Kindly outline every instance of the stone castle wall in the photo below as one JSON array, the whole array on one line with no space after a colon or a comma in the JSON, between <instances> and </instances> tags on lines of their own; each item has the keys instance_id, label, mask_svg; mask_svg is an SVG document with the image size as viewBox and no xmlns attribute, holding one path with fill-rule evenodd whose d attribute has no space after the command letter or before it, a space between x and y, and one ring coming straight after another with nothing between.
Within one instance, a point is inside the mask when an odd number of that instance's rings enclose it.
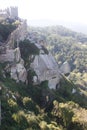
<instances>
[{"instance_id":1,"label":"stone castle wall","mask_svg":"<svg viewBox=\"0 0 87 130\"><path fill-rule=\"evenodd\" d=\"M7 18L14 18L12 19L17 18L18 18L18 7L12 7L2 10L0 10L0 17L2 17L6 19Z\"/></svg>"},{"instance_id":2,"label":"stone castle wall","mask_svg":"<svg viewBox=\"0 0 87 130\"><path fill-rule=\"evenodd\" d=\"M27 82L27 72L24 66L24 62L22 58L21 59L20 49L18 48L14 49L14 44L15 42L19 43L19 41L21 41L25 39L27 35L27 25L26 20L22 20L20 23L20 24L9 36L6 42L1 45L3 46L0 46L0 63L8 62L8 66L6 70L6 72L9 72L12 79L15 79L18 83L19 81L23 82Z\"/></svg>"},{"instance_id":3,"label":"stone castle wall","mask_svg":"<svg viewBox=\"0 0 87 130\"><path fill-rule=\"evenodd\" d=\"M22 41L26 38L27 34L27 25L26 20L22 21L21 23L16 30L13 31L6 42L7 44L7 46L11 47L9 48L14 48L14 43L17 42Z\"/></svg>"}]
</instances>

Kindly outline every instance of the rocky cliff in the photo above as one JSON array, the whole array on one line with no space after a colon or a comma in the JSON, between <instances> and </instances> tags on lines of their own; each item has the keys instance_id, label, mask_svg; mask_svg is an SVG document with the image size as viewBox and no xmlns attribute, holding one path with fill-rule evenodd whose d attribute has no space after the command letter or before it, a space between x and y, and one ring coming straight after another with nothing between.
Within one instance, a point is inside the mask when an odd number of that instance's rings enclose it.
<instances>
[{"instance_id":1,"label":"rocky cliff","mask_svg":"<svg viewBox=\"0 0 87 130\"><path fill-rule=\"evenodd\" d=\"M22 58L21 59L20 49L18 48L14 49L5 49L7 50L3 53L5 54L0 54L0 63L6 63L6 65L4 69L4 73L9 73L12 79L15 79L18 83L19 81L26 82L27 78L27 72L24 66L24 62Z\"/></svg>"},{"instance_id":2,"label":"rocky cliff","mask_svg":"<svg viewBox=\"0 0 87 130\"><path fill-rule=\"evenodd\" d=\"M38 54L34 54L32 53L31 55L27 56L27 64L29 61L29 57L34 57L30 64L31 65L27 68L26 69L25 61L22 57L23 53L25 52L22 52L25 51L26 53L27 48L23 48L23 51L21 52L20 51L20 46L19 48L20 41L22 41L26 39L29 40L29 38L27 30L27 26L26 21L22 21L16 29L11 33L3 47L1 45L0 48L0 63L6 63L6 65L4 71L5 71L4 74L7 73L9 73L10 77L18 82L20 81L26 83L27 83L28 79L28 74L27 70L32 69L35 73L35 75L33 77L33 84L39 84L44 81L48 81L48 84L49 88L54 89L58 88L61 77L61 72L65 74L70 72L70 68L68 64L64 65L59 69L56 60L54 58L47 50L42 44L36 43L30 43L33 45L37 48L38 48L39 52ZM34 47L33 53L36 49ZM15 48L15 44L16 42L16 46ZM30 49L32 49L31 47Z\"/></svg>"},{"instance_id":3,"label":"rocky cliff","mask_svg":"<svg viewBox=\"0 0 87 130\"><path fill-rule=\"evenodd\" d=\"M19 26L12 32L11 33L8 37L8 38L0 47L0 63L3 63L1 64L5 63L6 65L4 69L4 75L5 73L9 73L9 74L11 78L16 80L18 83L19 81L26 82L27 80L27 72L24 66L24 62L22 58L21 59L20 49L17 44L16 48L14 47L15 45L13 44L17 43L18 45L19 41L20 41L24 40L27 35L27 25L25 20L21 22L20 22Z\"/></svg>"},{"instance_id":4,"label":"rocky cliff","mask_svg":"<svg viewBox=\"0 0 87 130\"><path fill-rule=\"evenodd\" d=\"M36 80L33 82L38 83L38 82L41 83L43 81L47 80L48 82L49 89L50 88L57 88L55 87L59 84L60 78L61 77L60 74L58 66L55 60L51 54L46 55L48 54L41 54L36 56L35 56L34 60L31 64L31 68L35 70L33 71L35 71L37 76L36 75ZM35 77L34 78L35 80Z\"/></svg>"}]
</instances>

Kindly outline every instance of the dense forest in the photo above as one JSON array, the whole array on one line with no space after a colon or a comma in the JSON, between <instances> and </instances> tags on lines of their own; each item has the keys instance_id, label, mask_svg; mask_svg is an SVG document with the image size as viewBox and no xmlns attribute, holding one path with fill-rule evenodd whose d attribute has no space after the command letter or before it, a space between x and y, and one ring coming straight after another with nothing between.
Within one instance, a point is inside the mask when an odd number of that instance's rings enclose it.
<instances>
[{"instance_id":1,"label":"dense forest","mask_svg":"<svg viewBox=\"0 0 87 130\"><path fill-rule=\"evenodd\" d=\"M80 33L75 32L68 29L62 26L53 26L49 27L29 27L29 33L33 36L35 40L33 41L37 42L41 40L45 41L43 42L44 44L47 48L54 56L58 63L59 67L66 61L68 61L71 67L71 73L69 78L77 84L83 86L87 87L87 35Z\"/></svg>"}]
</instances>

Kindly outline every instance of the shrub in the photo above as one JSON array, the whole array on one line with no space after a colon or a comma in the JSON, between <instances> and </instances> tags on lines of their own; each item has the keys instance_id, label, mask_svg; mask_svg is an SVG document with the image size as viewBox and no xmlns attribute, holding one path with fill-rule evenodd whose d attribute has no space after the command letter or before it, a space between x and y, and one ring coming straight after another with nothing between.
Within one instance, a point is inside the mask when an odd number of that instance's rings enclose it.
<instances>
[{"instance_id":1,"label":"shrub","mask_svg":"<svg viewBox=\"0 0 87 130\"><path fill-rule=\"evenodd\" d=\"M8 102L10 109L14 112L18 110L18 106L16 102L12 99L9 99Z\"/></svg>"},{"instance_id":2,"label":"shrub","mask_svg":"<svg viewBox=\"0 0 87 130\"><path fill-rule=\"evenodd\" d=\"M25 113L22 111L17 112L19 113L14 113L12 116L12 117L19 127L20 128L23 130L28 127L28 123L26 117L25 118Z\"/></svg>"},{"instance_id":3,"label":"shrub","mask_svg":"<svg viewBox=\"0 0 87 130\"><path fill-rule=\"evenodd\" d=\"M35 103L33 102L31 98L27 97L24 97L23 100L23 104L26 109L30 111L32 111L36 114L40 113L39 112L38 108L37 108Z\"/></svg>"},{"instance_id":4,"label":"shrub","mask_svg":"<svg viewBox=\"0 0 87 130\"><path fill-rule=\"evenodd\" d=\"M39 125L41 129L42 130L49 130L49 129L46 122L45 121L41 121Z\"/></svg>"},{"instance_id":5,"label":"shrub","mask_svg":"<svg viewBox=\"0 0 87 130\"><path fill-rule=\"evenodd\" d=\"M29 56L32 55L38 55L39 53L39 49L35 46L36 45L32 43L31 44L29 40L23 40L25 41L21 41L19 44L21 55L21 56L25 61L29 60Z\"/></svg>"}]
</instances>

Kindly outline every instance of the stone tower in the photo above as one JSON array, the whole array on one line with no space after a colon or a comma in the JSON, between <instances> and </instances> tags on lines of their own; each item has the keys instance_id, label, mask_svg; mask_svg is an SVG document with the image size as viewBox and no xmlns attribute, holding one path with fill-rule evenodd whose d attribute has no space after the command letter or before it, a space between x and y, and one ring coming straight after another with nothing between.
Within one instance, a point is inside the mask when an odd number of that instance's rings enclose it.
<instances>
[{"instance_id":1,"label":"stone tower","mask_svg":"<svg viewBox=\"0 0 87 130\"><path fill-rule=\"evenodd\" d=\"M18 18L18 7L10 7L9 9L9 13L11 18Z\"/></svg>"}]
</instances>

